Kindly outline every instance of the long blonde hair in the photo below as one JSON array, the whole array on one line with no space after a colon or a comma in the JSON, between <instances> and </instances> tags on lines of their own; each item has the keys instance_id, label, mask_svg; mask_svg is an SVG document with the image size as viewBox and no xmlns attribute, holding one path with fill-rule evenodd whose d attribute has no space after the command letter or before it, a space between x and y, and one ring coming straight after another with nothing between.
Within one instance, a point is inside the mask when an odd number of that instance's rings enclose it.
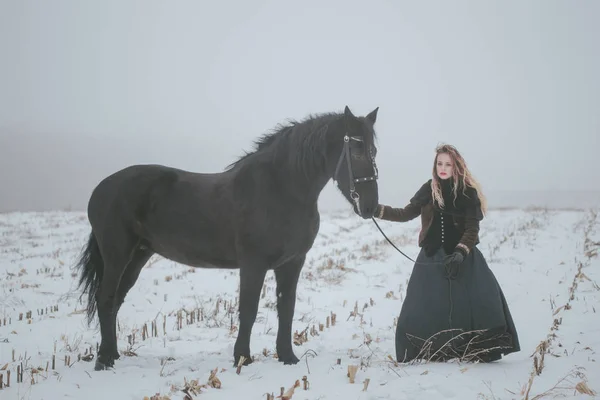
<instances>
[{"instance_id":1,"label":"long blonde hair","mask_svg":"<svg viewBox=\"0 0 600 400\"><path fill-rule=\"evenodd\" d=\"M485 216L487 209L487 200L483 194L479 182L473 176L468 168L464 159L454 146L447 144L441 144L436 147L433 168L433 177L431 185L432 189L432 196L442 209L444 206L444 201L441 190L440 179L437 175L436 168L437 161L439 154L445 153L449 155L453 164L453 177L455 184L453 189L454 199L456 201L458 186L462 187L462 192L464 195L468 186L475 189L481 205L482 212Z\"/></svg>"}]
</instances>

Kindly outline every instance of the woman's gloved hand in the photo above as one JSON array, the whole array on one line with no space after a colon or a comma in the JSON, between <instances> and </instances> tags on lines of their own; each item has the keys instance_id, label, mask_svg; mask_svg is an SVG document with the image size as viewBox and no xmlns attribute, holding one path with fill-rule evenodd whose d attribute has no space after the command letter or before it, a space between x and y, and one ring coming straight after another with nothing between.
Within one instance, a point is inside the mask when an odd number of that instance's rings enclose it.
<instances>
[{"instance_id":1,"label":"woman's gloved hand","mask_svg":"<svg viewBox=\"0 0 600 400\"><path fill-rule=\"evenodd\" d=\"M444 257L444 261L446 273L446 277L449 279L456 279L458 276L460 265L464 262L464 257L463 253L459 250L455 250L452 254L447 255Z\"/></svg>"}]
</instances>

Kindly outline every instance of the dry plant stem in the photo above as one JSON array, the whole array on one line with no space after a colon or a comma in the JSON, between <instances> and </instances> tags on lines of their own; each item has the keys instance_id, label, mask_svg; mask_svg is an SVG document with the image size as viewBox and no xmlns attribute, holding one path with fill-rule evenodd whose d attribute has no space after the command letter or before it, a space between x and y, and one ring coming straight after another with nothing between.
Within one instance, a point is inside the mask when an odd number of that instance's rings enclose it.
<instances>
[{"instance_id":1,"label":"dry plant stem","mask_svg":"<svg viewBox=\"0 0 600 400\"><path fill-rule=\"evenodd\" d=\"M575 390L580 393L585 394L592 396L596 396L596 392L589 387L585 381L581 381L575 385Z\"/></svg>"},{"instance_id":2,"label":"dry plant stem","mask_svg":"<svg viewBox=\"0 0 600 400\"><path fill-rule=\"evenodd\" d=\"M277 397L280 398L283 400L288 400L292 399L292 397L296 388L300 386L300 381L298 380L296 380L293 386L284 393Z\"/></svg>"},{"instance_id":3,"label":"dry plant stem","mask_svg":"<svg viewBox=\"0 0 600 400\"><path fill-rule=\"evenodd\" d=\"M347 376L349 377L349 381L351 384L355 383L355 379L357 371L359 366L357 365L348 365L348 372Z\"/></svg>"},{"instance_id":4,"label":"dry plant stem","mask_svg":"<svg viewBox=\"0 0 600 400\"><path fill-rule=\"evenodd\" d=\"M570 371L562 378L551 388L531 398L531 400L538 400L550 396L557 397L562 397L559 393L555 393L559 390L567 390L571 391L574 390L580 393L595 396L596 393L587 385L586 380L585 374L580 371L583 368L577 367ZM573 386L572 382L570 386L559 386L566 381L568 382L568 377L576 377L582 379L580 382L574 385ZM532 386L530 384L523 400L529 400L529 390ZM532 376L529 381L533 381L534 374L532 371Z\"/></svg>"},{"instance_id":5,"label":"dry plant stem","mask_svg":"<svg viewBox=\"0 0 600 400\"><path fill-rule=\"evenodd\" d=\"M363 391L366 391L369 385L370 381L369 377L368 379L367 377L364 381Z\"/></svg>"},{"instance_id":6,"label":"dry plant stem","mask_svg":"<svg viewBox=\"0 0 600 400\"><path fill-rule=\"evenodd\" d=\"M221 388L222 384L220 380L216 375L218 370L218 368L214 368L216 369L212 370L208 379L208 384L210 387L217 388Z\"/></svg>"},{"instance_id":7,"label":"dry plant stem","mask_svg":"<svg viewBox=\"0 0 600 400\"><path fill-rule=\"evenodd\" d=\"M310 374L310 370L308 362L308 356L315 357L317 356L317 354L314 350L310 349L309 349L299 358L305 357L306 367L307 365L307 370L308 374Z\"/></svg>"},{"instance_id":8,"label":"dry plant stem","mask_svg":"<svg viewBox=\"0 0 600 400\"><path fill-rule=\"evenodd\" d=\"M303 388L304 390L308 390L309 386L309 383L307 379L307 376L303 376L302 380L303 382Z\"/></svg>"},{"instance_id":9,"label":"dry plant stem","mask_svg":"<svg viewBox=\"0 0 600 400\"><path fill-rule=\"evenodd\" d=\"M470 362L478 359L480 355L488 353L497 350L502 350L508 346L495 346L490 348L478 349L472 349L472 344L477 340L481 338L483 334L488 333L484 330L477 330L462 332L448 340L434 352L430 355L433 345L433 341L437 336L455 331L460 331L460 329L448 329L437 333L424 340L413 335L407 334L412 343L416 345L418 341L422 343L419 352L411 364L414 364L423 360L427 362L432 362L436 357L440 357L444 359L450 359L455 358L461 361ZM452 348L451 343L452 342L462 338L467 335L474 335L469 341L462 352L458 352ZM505 334L496 334L488 338L488 340L500 339Z\"/></svg>"},{"instance_id":10,"label":"dry plant stem","mask_svg":"<svg viewBox=\"0 0 600 400\"><path fill-rule=\"evenodd\" d=\"M241 371L241 369L246 358L245 356L240 356L240 358L237 366L236 373L239 375Z\"/></svg>"},{"instance_id":11,"label":"dry plant stem","mask_svg":"<svg viewBox=\"0 0 600 400\"><path fill-rule=\"evenodd\" d=\"M491 382L484 381L484 384L488 389L489 390L492 397L492 400L496 400L496 398L492 390L491 386Z\"/></svg>"},{"instance_id":12,"label":"dry plant stem","mask_svg":"<svg viewBox=\"0 0 600 400\"><path fill-rule=\"evenodd\" d=\"M548 352L556 335L551 331L556 331L562 323L562 317L555 319L550 330L551 332L546 340L540 342L535 351L531 356L533 359L533 368L526 386L523 390L524 394L524 400L529 400L529 396L535 377L541 374L544 368L544 354ZM567 311L571 309L571 301L575 299L575 295L578 285L578 280L582 280L586 277L582 270L584 266L583 262L578 262L576 272L568 291L569 297L566 303L553 311L552 315L555 316L562 311ZM584 251L587 258L587 266L591 257L596 255L591 253L586 245L590 243L589 235L595 225L597 216L595 212L592 212L586 228L584 232ZM552 388L532 398L536 400L549 395L554 391L558 389L568 389L557 386L562 382L570 375L585 376L578 371L571 372L564 377ZM586 382L582 381L570 389L576 390L583 394L596 393L587 386Z\"/></svg>"}]
</instances>

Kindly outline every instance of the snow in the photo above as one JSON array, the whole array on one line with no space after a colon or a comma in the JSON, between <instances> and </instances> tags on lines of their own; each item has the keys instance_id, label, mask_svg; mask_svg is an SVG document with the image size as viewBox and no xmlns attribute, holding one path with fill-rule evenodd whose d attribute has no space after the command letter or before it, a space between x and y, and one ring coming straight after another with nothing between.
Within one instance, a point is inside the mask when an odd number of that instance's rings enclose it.
<instances>
[{"instance_id":1,"label":"snow","mask_svg":"<svg viewBox=\"0 0 600 400\"><path fill-rule=\"evenodd\" d=\"M596 352L600 347L600 266L600 218L591 210L509 209L491 211L481 225L480 247L504 291L519 333L522 350L491 364L451 362L400 365L394 362L394 319L398 316L413 264L388 244L371 220L363 220L348 212L323 213L320 234L308 255L299 285L293 330L300 332L308 328L307 341L294 347L301 363L287 367L273 358L277 328L273 274L269 272L251 340L251 349L256 361L236 373L232 356L236 333L238 271L192 269L158 257L153 257L128 295L118 317L118 342L121 355L114 370L95 372L94 361L78 360L101 341L97 325L87 326L72 267L87 237L89 227L85 214L76 212L0 213L0 367L4 385L10 370L10 387L0 388L0 399L145 399L157 394L172 399L185 399L184 384L196 380L203 386L215 368L221 387L204 386L192 399L265 399L268 393L278 397L282 386L287 391L299 380L292 399L523 399L545 394L589 398L584 389L600 391L600 367ZM406 224L378 221L382 229L406 255L417 257L418 218ZM192 311L203 318L191 322L184 312L179 330L176 317L180 310ZM348 365L358 365L355 383L349 383ZM24 367L23 381L17 384L17 367ZM152 321L156 321L158 336L152 337ZM309 389L304 391L302 377L306 376ZM142 340L144 323L150 336ZM335 313L335 325L325 323ZM65 366L65 356L70 357L70 364ZM538 351L544 342L548 349Z\"/></svg>"}]
</instances>

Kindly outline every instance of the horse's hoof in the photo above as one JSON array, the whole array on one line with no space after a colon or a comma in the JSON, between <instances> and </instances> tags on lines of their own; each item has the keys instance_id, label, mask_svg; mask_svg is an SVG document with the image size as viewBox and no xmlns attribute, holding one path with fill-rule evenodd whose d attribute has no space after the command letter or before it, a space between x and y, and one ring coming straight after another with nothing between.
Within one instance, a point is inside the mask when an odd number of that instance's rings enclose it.
<instances>
[{"instance_id":1,"label":"horse's hoof","mask_svg":"<svg viewBox=\"0 0 600 400\"><path fill-rule=\"evenodd\" d=\"M110 369L110 367L103 363L98 360L97 359L95 365L94 369L95 371L99 371L106 370Z\"/></svg>"},{"instance_id":2,"label":"horse's hoof","mask_svg":"<svg viewBox=\"0 0 600 400\"><path fill-rule=\"evenodd\" d=\"M293 352L284 356L279 355L279 361L284 363L284 365L294 365L298 363L300 361L299 360L295 355Z\"/></svg>"},{"instance_id":3,"label":"horse's hoof","mask_svg":"<svg viewBox=\"0 0 600 400\"><path fill-rule=\"evenodd\" d=\"M94 366L95 371L108 370L113 368L114 366L114 360L110 359L106 361L103 361L99 355L95 363L95 368Z\"/></svg>"}]
</instances>

